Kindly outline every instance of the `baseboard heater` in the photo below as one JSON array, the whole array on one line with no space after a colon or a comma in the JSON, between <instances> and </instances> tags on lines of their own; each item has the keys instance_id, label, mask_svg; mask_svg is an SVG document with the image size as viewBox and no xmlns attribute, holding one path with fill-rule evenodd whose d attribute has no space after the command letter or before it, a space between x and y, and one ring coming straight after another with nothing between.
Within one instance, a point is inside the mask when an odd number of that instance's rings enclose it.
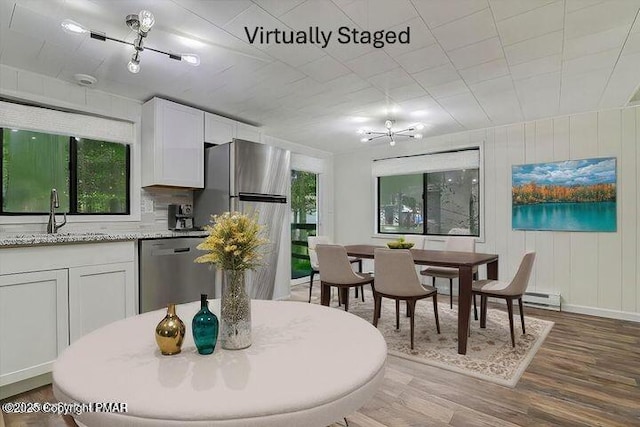
<instances>
[{"instance_id":1,"label":"baseboard heater","mask_svg":"<svg viewBox=\"0 0 640 427\"><path fill-rule=\"evenodd\" d=\"M523 301L524 305L532 307L551 310L556 311L561 311L561 300L560 295L556 294L552 294L532 292L527 292L524 294Z\"/></svg>"}]
</instances>

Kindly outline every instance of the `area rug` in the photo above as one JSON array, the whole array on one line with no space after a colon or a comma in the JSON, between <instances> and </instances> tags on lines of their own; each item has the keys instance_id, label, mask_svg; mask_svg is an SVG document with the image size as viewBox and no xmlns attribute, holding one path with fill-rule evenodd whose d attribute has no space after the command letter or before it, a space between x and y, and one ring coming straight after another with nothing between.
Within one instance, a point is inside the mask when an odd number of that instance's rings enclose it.
<instances>
[{"instance_id":1,"label":"area rug","mask_svg":"<svg viewBox=\"0 0 640 427\"><path fill-rule=\"evenodd\" d=\"M410 325L405 304L401 303L400 330L395 329L395 301L383 298L381 317L377 327L386 339L389 354L421 363L434 366L510 387L515 386L553 326L553 322L533 318L525 315L526 334L522 334L519 314L514 315L516 343L516 348L511 347L507 310L488 309L486 329L481 329L478 321L471 320L471 334L467 342L467 355L457 354L458 341L457 334L457 305L450 309L448 304L440 302L438 306L441 334L437 334L434 317L432 299L417 301L416 308L414 350L410 349ZM373 314L373 299L369 293L369 297L365 303L351 299L349 305L349 312L371 322Z\"/></svg>"}]
</instances>

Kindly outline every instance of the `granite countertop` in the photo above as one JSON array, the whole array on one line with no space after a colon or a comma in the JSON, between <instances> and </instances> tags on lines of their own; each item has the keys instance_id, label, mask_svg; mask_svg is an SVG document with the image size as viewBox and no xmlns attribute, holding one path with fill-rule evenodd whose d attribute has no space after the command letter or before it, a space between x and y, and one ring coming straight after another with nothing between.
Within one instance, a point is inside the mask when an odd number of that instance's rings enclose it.
<instances>
[{"instance_id":1,"label":"granite countertop","mask_svg":"<svg viewBox=\"0 0 640 427\"><path fill-rule=\"evenodd\" d=\"M206 231L177 231L166 230L162 231L136 231L96 232L62 232L55 234L36 233L34 234L23 233L19 234L15 233L0 233L0 248L4 248L24 246L49 245L63 244L107 242L135 240L159 238L184 237L202 237L208 234Z\"/></svg>"}]
</instances>

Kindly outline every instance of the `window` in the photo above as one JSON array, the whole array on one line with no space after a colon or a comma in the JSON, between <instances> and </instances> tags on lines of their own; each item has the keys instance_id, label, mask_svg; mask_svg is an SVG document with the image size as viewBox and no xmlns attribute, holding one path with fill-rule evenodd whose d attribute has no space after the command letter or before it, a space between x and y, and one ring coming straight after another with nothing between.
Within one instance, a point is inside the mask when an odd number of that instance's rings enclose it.
<instances>
[{"instance_id":1,"label":"window","mask_svg":"<svg viewBox=\"0 0 640 427\"><path fill-rule=\"evenodd\" d=\"M480 192L479 149L475 149L382 160L374 163L373 171L377 181L378 199L377 216L378 234L406 234L439 235L455 234L473 236L480 236ZM407 171L412 173L400 174Z\"/></svg>"},{"instance_id":2,"label":"window","mask_svg":"<svg viewBox=\"0 0 640 427\"><path fill-rule=\"evenodd\" d=\"M130 166L130 153L129 146L124 144L71 137L14 129L0 128L2 183L0 213L14 215L46 214L49 210L50 189L54 188L58 190L60 206L59 211L73 215L90 214L129 214L130 208L129 188Z\"/></svg>"}]
</instances>

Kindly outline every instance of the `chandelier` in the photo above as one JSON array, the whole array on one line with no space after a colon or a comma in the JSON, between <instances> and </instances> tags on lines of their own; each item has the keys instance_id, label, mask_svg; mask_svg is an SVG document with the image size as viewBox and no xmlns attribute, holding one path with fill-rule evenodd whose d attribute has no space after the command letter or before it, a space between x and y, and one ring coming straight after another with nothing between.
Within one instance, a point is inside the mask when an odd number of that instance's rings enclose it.
<instances>
[{"instance_id":1,"label":"chandelier","mask_svg":"<svg viewBox=\"0 0 640 427\"><path fill-rule=\"evenodd\" d=\"M394 130L393 127L395 121L386 119L385 124L386 131L370 131L362 129L358 130L358 134L365 135L374 135L369 137L363 137L360 142L369 142L376 139L387 137L390 138L389 145L394 146L396 142L396 138L401 137L420 139L422 138L422 133L408 133L423 129L425 125L420 124L401 130Z\"/></svg>"},{"instance_id":2,"label":"chandelier","mask_svg":"<svg viewBox=\"0 0 640 427\"><path fill-rule=\"evenodd\" d=\"M83 34L90 33L90 38L102 41L109 40L128 45L133 46L134 50L130 60L127 65L128 70L132 73L138 73L140 70L140 56L144 49L166 55L171 59L185 62L196 67L201 63L197 54L176 54L145 46L144 41L155 22L155 18L151 12L147 10L142 10L137 14L131 14L126 16L125 21L129 28L138 34L134 42L130 42L107 36L107 35L98 31L90 30L78 23L69 19L65 19L61 24L62 28L67 32L73 34Z\"/></svg>"}]
</instances>

